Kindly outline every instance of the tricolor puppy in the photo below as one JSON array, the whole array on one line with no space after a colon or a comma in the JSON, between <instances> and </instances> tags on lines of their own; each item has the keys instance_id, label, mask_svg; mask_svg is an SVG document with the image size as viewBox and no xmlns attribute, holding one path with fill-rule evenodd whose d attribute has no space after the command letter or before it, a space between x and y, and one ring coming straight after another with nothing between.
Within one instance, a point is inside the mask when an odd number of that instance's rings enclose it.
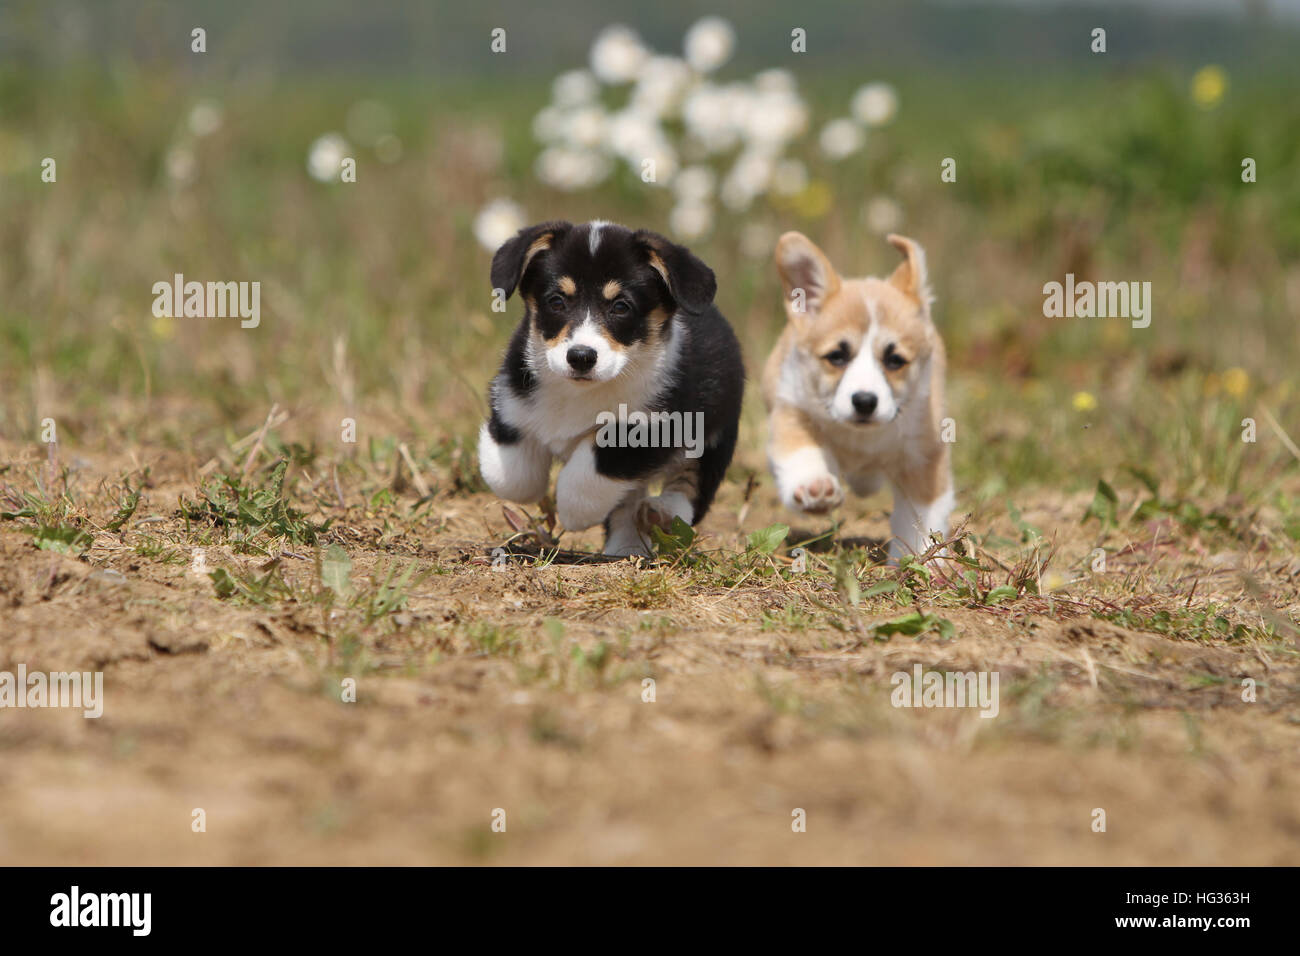
<instances>
[{"instance_id":1,"label":"tricolor puppy","mask_svg":"<svg viewBox=\"0 0 1300 956\"><path fill-rule=\"evenodd\" d=\"M687 250L654 233L597 221L576 225L558 220L526 228L497 250L491 268L492 285L507 297L518 287L525 309L489 391L491 415L480 431L479 456L482 475L497 496L517 502L533 502L546 495L553 458L563 462L556 484L556 512L565 529L578 530L604 523L607 555L649 554L651 524L667 528L676 516L693 525L705 515L734 452L745 378L739 346L729 325L712 303L717 284L712 270ZM651 483L662 482L660 494L650 496Z\"/></svg>"},{"instance_id":2,"label":"tricolor puppy","mask_svg":"<svg viewBox=\"0 0 1300 956\"><path fill-rule=\"evenodd\" d=\"M887 237L905 259L888 278L842 279L820 249L801 233L788 232L779 239L775 259L784 287L788 325L764 368L763 391L770 412L768 454L781 498L790 509L822 513L842 503L844 482L858 495L872 494L887 479L893 488L890 558L926 551L930 532L946 534L953 498L949 450L941 435L944 406L945 349L932 321L923 249L912 240L897 236Z\"/></svg>"}]
</instances>

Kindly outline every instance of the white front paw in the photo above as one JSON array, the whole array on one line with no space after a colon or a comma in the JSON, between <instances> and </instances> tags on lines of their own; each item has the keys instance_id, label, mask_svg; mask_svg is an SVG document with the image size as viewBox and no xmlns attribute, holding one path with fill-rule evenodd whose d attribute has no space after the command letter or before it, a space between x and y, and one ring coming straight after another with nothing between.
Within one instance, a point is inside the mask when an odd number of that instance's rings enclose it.
<instances>
[{"instance_id":1,"label":"white front paw","mask_svg":"<svg viewBox=\"0 0 1300 956\"><path fill-rule=\"evenodd\" d=\"M485 421L480 431L478 453L481 474L494 493L505 500L526 503L537 501L545 495L549 479L551 457L548 451L538 443L526 437L512 444L501 445L491 437L489 425Z\"/></svg>"},{"instance_id":2,"label":"white front paw","mask_svg":"<svg viewBox=\"0 0 1300 956\"><path fill-rule=\"evenodd\" d=\"M807 479L792 489L787 505L814 514L826 512L843 503L844 495L840 482L834 475L827 473Z\"/></svg>"},{"instance_id":3,"label":"white front paw","mask_svg":"<svg viewBox=\"0 0 1300 956\"><path fill-rule=\"evenodd\" d=\"M844 495L837 473L839 469L833 457L825 450L817 446L806 446L780 456L770 452L769 458L784 505L792 510L814 513L826 512L842 503Z\"/></svg>"}]
</instances>

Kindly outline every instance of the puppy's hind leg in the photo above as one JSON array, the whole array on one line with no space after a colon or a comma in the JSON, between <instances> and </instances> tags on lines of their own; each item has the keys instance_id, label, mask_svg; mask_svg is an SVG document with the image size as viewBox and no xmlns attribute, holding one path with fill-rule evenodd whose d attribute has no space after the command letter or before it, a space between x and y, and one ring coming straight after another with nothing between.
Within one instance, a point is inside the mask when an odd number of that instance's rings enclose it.
<instances>
[{"instance_id":1,"label":"puppy's hind leg","mask_svg":"<svg viewBox=\"0 0 1300 956\"><path fill-rule=\"evenodd\" d=\"M607 517L604 524L606 537L604 549L604 555L623 557L636 555L648 558L652 552L652 542L649 535L639 527L638 514L647 501L642 492L632 491Z\"/></svg>"},{"instance_id":2,"label":"puppy's hind leg","mask_svg":"<svg viewBox=\"0 0 1300 956\"><path fill-rule=\"evenodd\" d=\"M690 526L699 522L708 511L724 476L734 451L738 427L733 426L723 430L711 445L705 445L699 457L682 457L677 464L665 477L663 487L658 495L643 498L631 508L636 532L648 548L652 541L651 528L656 526L666 531L671 529L674 519L679 518ZM630 503L628 498L619 510Z\"/></svg>"},{"instance_id":3,"label":"puppy's hind leg","mask_svg":"<svg viewBox=\"0 0 1300 956\"><path fill-rule=\"evenodd\" d=\"M692 514L689 523L694 524L699 522L709 510L733 457L739 429L739 421L733 421L720 431L713 443L705 445L701 455L695 459L686 459L686 465L676 489L690 499ZM665 492L670 489L666 485Z\"/></svg>"},{"instance_id":4,"label":"puppy's hind leg","mask_svg":"<svg viewBox=\"0 0 1300 956\"><path fill-rule=\"evenodd\" d=\"M905 485L894 482L894 504L891 520L890 562L896 564L904 554L920 555L930 548L930 536L936 534L942 538L947 536L949 516L954 505L954 496L950 484L947 490L928 501L917 500L914 488L910 495Z\"/></svg>"},{"instance_id":5,"label":"puppy's hind leg","mask_svg":"<svg viewBox=\"0 0 1300 956\"><path fill-rule=\"evenodd\" d=\"M697 517L697 504L699 500L700 476L700 459L685 459L675 473L666 476L660 493L642 500L636 512L636 521L642 533L648 535L651 526L657 526L666 531L670 529L675 518L679 518L689 525L694 523Z\"/></svg>"}]
</instances>

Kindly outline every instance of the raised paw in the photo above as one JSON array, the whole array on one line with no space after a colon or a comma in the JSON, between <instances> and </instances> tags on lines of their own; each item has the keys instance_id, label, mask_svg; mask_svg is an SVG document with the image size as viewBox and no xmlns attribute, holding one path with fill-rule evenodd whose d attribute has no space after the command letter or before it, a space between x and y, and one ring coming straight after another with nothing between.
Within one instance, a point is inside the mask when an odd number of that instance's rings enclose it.
<instances>
[{"instance_id":1,"label":"raised paw","mask_svg":"<svg viewBox=\"0 0 1300 956\"><path fill-rule=\"evenodd\" d=\"M842 503L845 497L839 481L834 475L824 474L806 481L795 488L792 497L797 506L809 513L822 513L830 510Z\"/></svg>"}]
</instances>

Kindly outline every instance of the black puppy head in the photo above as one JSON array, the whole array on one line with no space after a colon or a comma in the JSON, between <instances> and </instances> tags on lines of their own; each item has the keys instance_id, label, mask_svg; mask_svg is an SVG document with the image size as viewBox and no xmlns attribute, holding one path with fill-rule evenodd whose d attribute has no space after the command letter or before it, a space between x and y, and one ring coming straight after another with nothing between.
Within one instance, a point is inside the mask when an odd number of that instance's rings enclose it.
<instances>
[{"instance_id":1,"label":"black puppy head","mask_svg":"<svg viewBox=\"0 0 1300 956\"><path fill-rule=\"evenodd\" d=\"M643 230L635 232L614 224L597 221L575 226L566 222L549 222L526 228L502 246L494 256L491 273L493 285L508 296L518 287L535 337L534 361L545 363L553 372L580 381L607 381L619 375L635 357L637 367L646 353L663 349L668 339L668 327L675 313L696 314L710 305L717 286L713 272L686 249L657 234Z\"/></svg>"}]
</instances>

